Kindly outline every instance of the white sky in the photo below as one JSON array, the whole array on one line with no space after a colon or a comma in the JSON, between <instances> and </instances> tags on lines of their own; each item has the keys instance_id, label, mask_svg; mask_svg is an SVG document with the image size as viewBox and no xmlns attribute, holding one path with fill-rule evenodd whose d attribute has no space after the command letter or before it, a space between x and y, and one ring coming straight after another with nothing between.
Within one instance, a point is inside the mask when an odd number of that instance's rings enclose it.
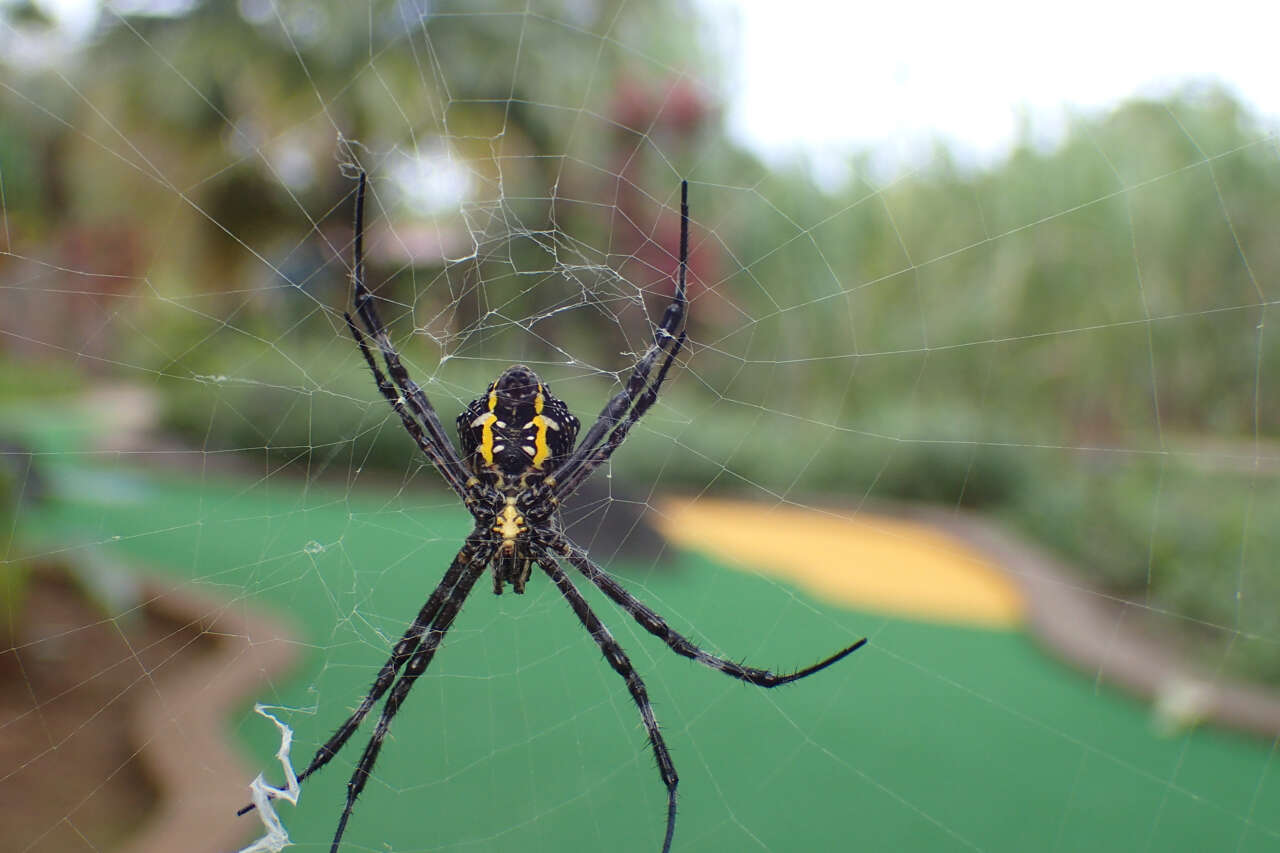
<instances>
[{"instance_id":1,"label":"white sky","mask_svg":"<svg viewBox=\"0 0 1280 853\"><path fill-rule=\"evenodd\" d=\"M813 159L817 170L838 169L831 155L854 147L877 146L888 166L909 165L941 137L967 159L984 163L1006 151L1024 114L1037 132L1052 140L1062 125L1064 107L1099 110L1134 94L1162 94L1189 80L1219 79L1274 123L1280 113L1280 2L1213 2L1090 0L1044 5L1031 2L837 2L829 0L695 0L709 18L731 65L729 122L736 136L771 161L802 151Z\"/></svg>"}]
</instances>

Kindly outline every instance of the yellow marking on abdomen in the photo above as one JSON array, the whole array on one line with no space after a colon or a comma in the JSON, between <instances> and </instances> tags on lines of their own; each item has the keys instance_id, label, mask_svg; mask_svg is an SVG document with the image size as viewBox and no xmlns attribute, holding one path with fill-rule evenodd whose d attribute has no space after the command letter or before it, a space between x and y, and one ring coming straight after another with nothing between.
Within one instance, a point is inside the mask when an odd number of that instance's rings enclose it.
<instances>
[{"instance_id":1,"label":"yellow marking on abdomen","mask_svg":"<svg viewBox=\"0 0 1280 853\"><path fill-rule=\"evenodd\" d=\"M481 443L479 449L486 464L492 465L494 461L494 438L492 427L497 418L494 413L498 400L498 396L495 389L492 385L488 398L488 412L477 419L482 427Z\"/></svg>"},{"instance_id":2,"label":"yellow marking on abdomen","mask_svg":"<svg viewBox=\"0 0 1280 853\"><path fill-rule=\"evenodd\" d=\"M553 420L541 414L544 407L544 397L541 384L538 384L538 392L534 400L535 415L530 423L536 428L534 439L534 453L530 462L534 468L541 468L542 464L549 456L551 452L547 440L547 430L549 425L558 429Z\"/></svg>"}]
</instances>

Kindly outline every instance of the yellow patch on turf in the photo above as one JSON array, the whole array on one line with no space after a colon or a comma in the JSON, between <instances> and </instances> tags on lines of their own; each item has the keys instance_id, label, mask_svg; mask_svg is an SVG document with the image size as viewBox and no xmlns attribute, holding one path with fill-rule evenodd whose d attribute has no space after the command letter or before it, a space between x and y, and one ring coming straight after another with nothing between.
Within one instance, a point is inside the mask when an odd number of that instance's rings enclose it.
<instances>
[{"instance_id":1,"label":"yellow patch on turf","mask_svg":"<svg viewBox=\"0 0 1280 853\"><path fill-rule=\"evenodd\" d=\"M1020 623L1025 606L1017 590L980 551L925 523L860 513L855 516L838 516L817 510L701 498L665 501L659 522L665 536L682 546L709 553L729 565L787 580L828 602L908 617L997 628L1010 628Z\"/></svg>"}]
</instances>

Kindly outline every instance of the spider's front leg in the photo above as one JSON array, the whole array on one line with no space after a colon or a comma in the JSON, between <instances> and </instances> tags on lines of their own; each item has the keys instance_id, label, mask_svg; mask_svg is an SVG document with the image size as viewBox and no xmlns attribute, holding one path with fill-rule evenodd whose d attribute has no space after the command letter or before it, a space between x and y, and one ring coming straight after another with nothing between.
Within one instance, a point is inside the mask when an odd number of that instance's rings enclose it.
<instances>
[{"instance_id":1,"label":"spider's front leg","mask_svg":"<svg viewBox=\"0 0 1280 853\"><path fill-rule=\"evenodd\" d=\"M458 495L465 498L469 487L465 468L455 449L445 433L438 416L425 394L408 374L381 318L365 280L364 235L364 203L367 185L367 174L360 170L357 183L354 225L354 256L352 274L354 309L365 330L361 332L350 315L344 314L345 321L375 379L379 391L400 417L405 428L449 485ZM373 355L366 333L380 353L391 379L382 372Z\"/></svg>"},{"instance_id":2,"label":"spider's front leg","mask_svg":"<svg viewBox=\"0 0 1280 853\"><path fill-rule=\"evenodd\" d=\"M603 464L622 443L631 427L653 404L672 364L685 343L687 333L681 330L687 310L687 280L689 231L688 183L681 181L681 230L677 280L673 297L654 333L654 341L635 365L625 387L607 403L576 449L543 483L562 501L575 492L597 467ZM650 374L662 358L657 375L650 383Z\"/></svg>"}]
</instances>

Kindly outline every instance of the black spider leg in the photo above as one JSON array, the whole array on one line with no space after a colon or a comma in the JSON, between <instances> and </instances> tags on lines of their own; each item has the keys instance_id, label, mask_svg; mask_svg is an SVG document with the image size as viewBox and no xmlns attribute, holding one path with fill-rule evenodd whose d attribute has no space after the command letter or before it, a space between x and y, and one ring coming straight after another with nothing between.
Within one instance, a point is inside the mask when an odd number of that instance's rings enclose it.
<instances>
[{"instance_id":1,"label":"black spider leg","mask_svg":"<svg viewBox=\"0 0 1280 853\"><path fill-rule=\"evenodd\" d=\"M790 673L781 674L740 664L731 660L709 654L670 627L662 617L630 593L564 536L558 533L552 538L541 540L544 546L561 554L610 599L627 612L647 631L662 640L676 653L737 679L762 687L774 687L790 683L818 672L846 657L867 643L866 637L812 665Z\"/></svg>"},{"instance_id":2,"label":"black spider leg","mask_svg":"<svg viewBox=\"0 0 1280 853\"><path fill-rule=\"evenodd\" d=\"M608 440L585 458L580 466L562 482L557 482L555 489L556 498L562 501L577 491L593 472L605 462L621 445L627 436L631 428L647 411L657 398L658 390L686 338L686 333L682 331L673 347L662 364L655 379L638 399L626 419L620 422L609 435Z\"/></svg>"},{"instance_id":3,"label":"black spider leg","mask_svg":"<svg viewBox=\"0 0 1280 853\"><path fill-rule=\"evenodd\" d=\"M417 648L409 659L400 678L391 689L374 732L361 757L348 783L346 802L329 853L337 853L354 805L367 782L391 723L402 703L419 676L423 674L477 580L483 574L493 550L491 545L467 562L461 574L443 602Z\"/></svg>"},{"instance_id":4,"label":"black spider leg","mask_svg":"<svg viewBox=\"0 0 1280 853\"><path fill-rule=\"evenodd\" d=\"M358 178L354 227L354 264L352 276L354 287L354 306L369 335L377 343L388 372L401 393L399 397L406 402L425 430L425 434L436 449L436 454L427 453L431 460L451 487L462 496L466 496L465 485L469 479L465 468L433 407L424 393L409 376L374 305L373 296L366 285L363 245L363 216L367 177L366 172L360 171ZM363 352L368 348L359 335L354 335ZM379 388L383 389L385 384L375 367L375 378L379 380ZM374 364L365 351L365 358ZM349 327L354 331L354 325L349 322Z\"/></svg>"},{"instance_id":5,"label":"black spider leg","mask_svg":"<svg viewBox=\"0 0 1280 853\"><path fill-rule=\"evenodd\" d=\"M344 312L344 318L350 331L373 374L379 390L400 417L406 430L456 493L467 500L468 493L464 482L459 481L446 460L429 437L424 433L421 425L404 406L402 397L379 368L368 345L366 338L355 325L350 315Z\"/></svg>"},{"instance_id":6,"label":"black spider leg","mask_svg":"<svg viewBox=\"0 0 1280 853\"><path fill-rule=\"evenodd\" d=\"M539 564L552 580L597 644L611 667L624 679L634 702L638 708L649 738L668 797L667 824L661 853L669 853L673 837L676 812L676 792L678 777L668 749L661 734L644 684L625 652L591 609L586 600L550 554L543 549L535 554Z\"/></svg>"},{"instance_id":7,"label":"black spider leg","mask_svg":"<svg viewBox=\"0 0 1280 853\"><path fill-rule=\"evenodd\" d=\"M688 252L688 181L681 181L681 236L678 279L675 293L665 312L661 323L655 331L653 343L634 367L626 386L605 405L596 421L580 442L577 448L550 477L558 499L562 499L573 491L559 484L576 482L575 489L586 478L580 470L592 460L592 455L608 433L632 407L648 379L650 373L659 356L671 345L663 366L651 389L654 399L670 364L683 345L686 335L674 336L684 318L687 304L686 287ZM592 465L592 470L600 464L601 460Z\"/></svg>"},{"instance_id":8,"label":"black spider leg","mask_svg":"<svg viewBox=\"0 0 1280 853\"><path fill-rule=\"evenodd\" d=\"M296 777L299 784L327 764L342 748L359 727L373 706L385 693L402 667L418 649L423 637L432 625L446 600L451 596L464 571L478 562L482 572L494 550L493 545L485 543L473 533L456 556L445 574L400 640L394 647L390 657L382 666L369 691L355 711L316 752L306 768ZM251 803L238 810L237 816L245 815L256 807Z\"/></svg>"}]
</instances>

